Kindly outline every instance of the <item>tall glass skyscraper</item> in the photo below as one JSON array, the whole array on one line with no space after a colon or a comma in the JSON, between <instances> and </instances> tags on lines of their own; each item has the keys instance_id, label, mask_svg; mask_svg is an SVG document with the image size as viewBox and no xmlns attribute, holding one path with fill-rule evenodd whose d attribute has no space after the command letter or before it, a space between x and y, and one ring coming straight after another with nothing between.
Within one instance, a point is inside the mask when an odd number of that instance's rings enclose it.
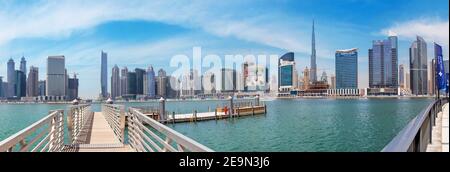
<instances>
[{"instance_id":1,"label":"tall glass skyscraper","mask_svg":"<svg viewBox=\"0 0 450 172\"><path fill-rule=\"evenodd\" d=\"M369 49L369 88L398 88L398 57L397 40L397 36L390 36L387 40L379 40L373 41L373 45L372 49Z\"/></svg>"},{"instance_id":2,"label":"tall glass skyscraper","mask_svg":"<svg viewBox=\"0 0 450 172\"><path fill-rule=\"evenodd\" d=\"M112 70L111 83L111 98L114 99L117 97L121 96L120 93L121 89L120 88L121 84L120 79L120 70L118 66L116 65L115 65Z\"/></svg>"},{"instance_id":3,"label":"tall glass skyscraper","mask_svg":"<svg viewBox=\"0 0 450 172\"><path fill-rule=\"evenodd\" d=\"M18 98L27 96L26 95L26 78L25 74L21 71L20 70L16 70L15 72L16 76L16 82L15 87L16 91L16 95Z\"/></svg>"},{"instance_id":4,"label":"tall glass skyscraper","mask_svg":"<svg viewBox=\"0 0 450 172\"><path fill-rule=\"evenodd\" d=\"M313 20L312 37L312 46L311 61L310 78L311 82L313 82L313 83L317 81L317 70L316 59L315 36L315 24Z\"/></svg>"},{"instance_id":5,"label":"tall glass skyscraper","mask_svg":"<svg viewBox=\"0 0 450 172\"><path fill-rule=\"evenodd\" d=\"M7 86L8 86L6 90L7 90L5 94L6 97L11 97L15 96L15 82L16 78L15 73L15 63L13 59L9 59L8 63L7 64Z\"/></svg>"},{"instance_id":6,"label":"tall glass skyscraper","mask_svg":"<svg viewBox=\"0 0 450 172\"><path fill-rule=\"evenodd\" d=\"M135 69L136 77L136 94L139 95L143 95L144 93L144 88L143 90L144 86L144 77L145 71L146 70L137 68Z\"/></svg>"},{"instance_id":7,"label":"tall glass skyscraper","mask_svg":"<svg viewBox=\"0 0 450 172\"><path fill-rule=\"evenodd\" d=\"M147 73L147 80L148 84L147 82L148 96L151 98L155 98L156 94L156 79L154 70L152 66L150 66L149 68L148 66Z\"/></svg>"},{"instance_id":8,"label":"tall glass skyscraper","mask_svg":"<svg viewBox=\"0 0 450 172\"><path fill-rule=\"evenodd\" d=\"M293 52L289 52L281 57L279 60L279 72L278 76L279 82L279 92L289 92L294 89L294 77L295 65L294 54Z\"/></svg>"},{"instance_id":9,"label":"tall glass skyscraper","mask_svg":"<svg viewBox=\"0 0 450 172\"><path fill-rule=\"evenodd\" d=\"M412 94L417 95L426 95L427 93L427 80L428 82L427 73L427 45L425 41L422 37L418 36L417 35L417 40L413 42L409 50L410 60L410 85Z\"/></svg>"},{"instance_id":10,"label":"tall glass skyscraper","mask_svg":"<svg viewBox=\"0 0 450 172\"><path fill-rule=\"evenodd\" d=\"M340 50L336 51L335 58L335 63L336 83L336 89L357 89L358 87L358 53L356 48L352 49L346 50Z\"/></svg>"},{"instance_id":11,"label":"tall glass skyscraper","mask_svg":"<svg viewBox=\"0 0 450 172\"><path fill-rule=\"evenodd\" d=\"M27 72L27 70L25 57L23 57L21 58L20 67L20 71L22 71L25 75Z\"/></svg>"},{"instance_id":12,"label":"tall glass skyscraper","mask_svg":"<svg viewBox=\"0 0 450 172\"><path fill-rule=\"evenodd\" d=\"M66 76L65 61L65 57L63 56L49 56L47 60L47 67L46 92L47 96L65 96L66 94Z\"/></svg>"},{"instance_id":13,"label":"tall glass skyscraper","mask_svg":"<svg viewBox=\"0 0 450 172\"><path fill-rule=\"evenodd\" d=\"M137 90L136 73L134 72L128 72L127 75L127 79L128 85L127 83L128 90L127 95L135 95L137 94Z\"/></svg>"},{"instance_id":14,"label":"tall glass skyscraper","mask_svg":"<svg viewBox=\"0 0 450 172\"><path fill-rule=\"evenodd\" d=\"M123 96L128 94L128 71L127 67L124 67L121 71L121 94L119 95Z\"/></svg>"},{"instance_id":15,"label":"tall glass skyscraper","mask_svg":"<svg viewBox=\"0 0 450 172\"><path fill-rule=\"evenodd\" d=\"M108 96L108 92L107 85L108 81L107 81L108 76L107 67L107 53L102 51L101 54L101 94L102 98L107 98Z\"/></svg>"},{"instance_id":16,"label":"tall glass skyscraper","mask_svg":"<svg viewBox=\"0 0 450 172\"><path fill-rule=\"evenodd\" d=\"M39 95L38 85L39 83L39 71L37 67L31 66L30 69L27 80L27 86L26 84L27 90L27 97L34 97Z\"/></svg>"}]
</instances>

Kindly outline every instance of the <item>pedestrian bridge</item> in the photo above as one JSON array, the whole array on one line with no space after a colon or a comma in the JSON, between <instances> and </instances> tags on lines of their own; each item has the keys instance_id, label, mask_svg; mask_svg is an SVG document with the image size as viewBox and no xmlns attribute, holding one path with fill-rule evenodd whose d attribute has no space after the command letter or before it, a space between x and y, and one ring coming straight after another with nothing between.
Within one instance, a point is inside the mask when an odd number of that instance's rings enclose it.
<instances>
[{"instance_id":1,"label":"pedestrian bridge","mask_svg":"<svg viewBox=\"0 0 450 172\"><path fill-rule=\"evenodd\" d=\"M124 105L103 104L101 112L91 112L91 105L75 105L68 108L65 119L64 110L59 110L51 111L47 116L19 132L0 142L0 152L187 152L210 152L214 151L155 120L145 115L137 109L133 108L129 108L126 110Z\"/></svg>"}]
</instances>

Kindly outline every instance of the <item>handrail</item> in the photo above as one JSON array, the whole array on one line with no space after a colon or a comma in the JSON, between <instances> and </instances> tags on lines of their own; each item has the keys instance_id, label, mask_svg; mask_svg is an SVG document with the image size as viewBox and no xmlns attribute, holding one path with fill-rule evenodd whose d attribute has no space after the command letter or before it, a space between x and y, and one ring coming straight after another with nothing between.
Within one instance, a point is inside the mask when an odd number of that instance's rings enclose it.
<instances>
[{"instance_id":1,"label":"handrail","mask_svg":"<svg viewBox=\"0 0 450 172\"><path fill-rule=\"evenodd\" d=\"M85 104L81 105L74 105L69 107L69 110L67 115L67 119L69 136L69 141L73 144L79 144L84 142L86 140L81 140L80 137L82 131L91 116L92 116L91 107L92 106Z\"/></svg>"},{"instance_id":2,"label":"handrail","mask_svg":"<svg viewBox=\"0 0 450 172\"><path fill-rule=\"evenodd\" d=\"M17 151L21 152L25 152L29 151L34 152L38 151L41 152L47 151L52 152L57 152L61 151L64 147L64 120L63 118L64 114L64 110L58 110L54 111L50 111L49 115L31 125L15 134L0 142L0 152L13 152Z\"/></svg>"},{"instance_id":3,"label":"handrail","mask_svg":"<svg viewBox=\"0 0 450 172\"><path fill-rule=\"evenodd\" d=\"M102 106L102 112L106 119L109 125L113 130L114 133L117 137L121 143L125 143L125 116L125 107L124 105L104 104Z\"/></svg>"},{"instance_id":4,"label":"handrail","mask_svg":"<svg viewBox=\"0 0 450 172\"><path fill-rule=\"evenodd\" d=\"M163 124L146 116L137 109L133 108L129 108L128 117L128 124L129 142L132 148L133 148L138 152L182 152L186 151L199 152L212 152L213 150L187 137L168 127Z\"/></svg>"},{"instance_id":5,"label":"handrail","mask_svg":"<svg viewBox=\"0 0 450 172\"><path fill-rule=\"evenodd\" d=\"M388 145L383 148L382 152L422 152L426 151L427 145L431 142L432 134L432 128L435 124L435 118L437 117L437 113L441 110L443 104L448 103L448 98L436 100L429 104L426 109L421 112L406 125L400 132Z\"/></svg>"}]
</instances>

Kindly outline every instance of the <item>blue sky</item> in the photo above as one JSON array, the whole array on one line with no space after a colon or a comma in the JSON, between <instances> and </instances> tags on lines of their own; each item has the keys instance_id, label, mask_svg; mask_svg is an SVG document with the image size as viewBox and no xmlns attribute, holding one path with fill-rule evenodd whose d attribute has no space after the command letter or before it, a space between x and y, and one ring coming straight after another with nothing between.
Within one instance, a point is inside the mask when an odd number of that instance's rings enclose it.
<instances>
[{"instance_id":1,"label":"blue sky","mask_svg":"<svg viewBox=\"0 0 450 172\"><path fill-rule=\"evenodd\" d=\"M144 68L152 64L156 69L163 68L170 72L176 69L169 68L169 59L178 54L192 55L192 46L201 46L204 54L212 53L220 55L231 54L283 54L289 51L295 51L298 71L309 65L312 19L316 20L316 45L318 57L317 61L319 70L324 70L330 75L334 74L334 52L339 49L359 48L359 88L368 86L367 57L372 40L384 39L391 33L399 36L399 64L408 63L408 49L416 35L423 36L429 45L429 60L432 56L432 41L444 45L444 58L448 59L449 33L448 0L303 0L299 1L281 0L277 1L255 0L229 0L222 2L207 0L200 1L170 0L153 1L141 0L58 0L0 0L0 63L0 76L6 76L6 63L9 58L14 58L17 69L21 55L26 56L28 67L32 65L39 67L40 79L45 79L45 64L47 55L66 55L66 67L70 73L79 73L80 83L80 93L81 97L96 98L100 91L100 52L103 50L109 53L109 73L114 64L131 68L139 67Z\"/></svg>"}]
</instances>

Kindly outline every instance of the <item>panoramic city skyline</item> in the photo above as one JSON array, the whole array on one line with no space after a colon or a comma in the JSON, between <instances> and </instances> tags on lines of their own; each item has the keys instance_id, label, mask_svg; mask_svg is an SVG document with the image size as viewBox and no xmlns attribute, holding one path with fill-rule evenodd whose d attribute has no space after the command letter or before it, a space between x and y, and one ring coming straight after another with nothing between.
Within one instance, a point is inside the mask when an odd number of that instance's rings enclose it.
<instances>
[{"instance_id":1,"label":"panoramic city skyline","mask_svg":"<svg viewBox=\"0 0 450 172\"><path fill-rule=\"evenodd\" d=\"M119 1L94 2L88 1L36 1L24 3L20 1L0 1L0 10L7 13L0 13L0 22L2 26L10 26L0 28L0 76L8 79L6 67L9 59L13 57L18 71L20 57L25 56L28 66L39 67L39 78L44 80L46 73L46 60L48 56L65 55L67 71L79 73L80 82L79 95L84 98L97 98L100 92L100 82L101 50L108 52L108 74L116 64L121 69L126 66L131 72L137 67L144 70L153 65L155 72L162 68L170 74L175 68L169 68L169 59L178 54L192 55L192 46L202 46L203 56L209 53L221 55L233 54L276 54L280 56L290 51L294 52L297 70L300 74L307 65L310 69L312 22L315 21L315 48L317 52L317 78L325 70L329 76L335 75L335 50L358 48L358 88L368 87L368 51L372 46L372 41L385 39L391 34L398 35L398 65L403 64L405 71L409 71L409 48L418 35L424 38L428 46L428 62L434 57L433 42L443 45L444 59L448 59L448 1L441 1L433 3L422 3L425 1L397 1L386 3L367 0L365 1L341 1L297 2L287 1L279 4L259 3L253 1L239 2L214 2L194 1L194 3L173 2ZM107 75L107 88L110 93L111 75ZM252 10L244 10L249 5L255 8ZM320 5L321 9L309 8ZM345 14L348 9L353 14ZM82 9L84 14L76 13ZM150 11L144 9L155 9Z\"/></svg>"}]
</instances>

